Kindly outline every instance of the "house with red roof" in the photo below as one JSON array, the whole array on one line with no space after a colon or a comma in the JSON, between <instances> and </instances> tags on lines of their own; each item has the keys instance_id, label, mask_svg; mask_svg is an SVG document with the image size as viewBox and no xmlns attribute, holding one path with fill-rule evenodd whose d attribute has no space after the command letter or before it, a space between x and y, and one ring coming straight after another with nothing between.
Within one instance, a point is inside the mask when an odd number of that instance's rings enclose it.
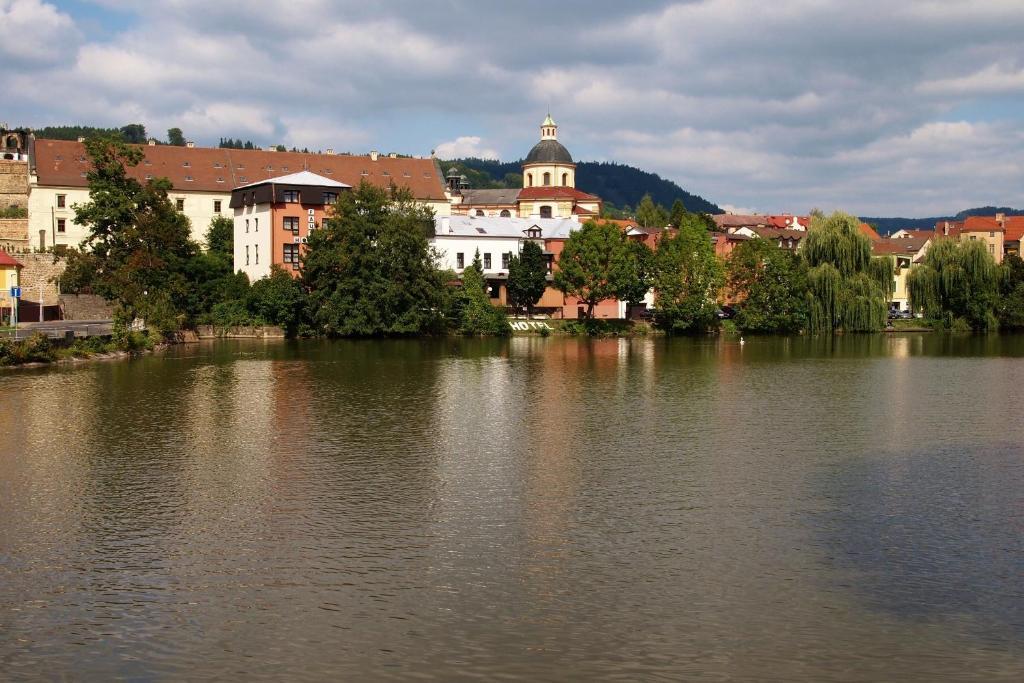
<instances>
[{"instance_id":1,"label":"house with red roof","mask_svg":"<svg viewBox=\"0 0 1024 683\"><path fill-rule=\"evenodd\" d=\"M1005 255L1006 243L1005 215L1001 213L992 216L970 216L961 221L940 221L936 224L935 237L946 237L960 241L979 241L984 243L989 253L997 264L1001 263ZM1019 250L1019 236L1017 242Z\"/></svg>"}]
</instances>

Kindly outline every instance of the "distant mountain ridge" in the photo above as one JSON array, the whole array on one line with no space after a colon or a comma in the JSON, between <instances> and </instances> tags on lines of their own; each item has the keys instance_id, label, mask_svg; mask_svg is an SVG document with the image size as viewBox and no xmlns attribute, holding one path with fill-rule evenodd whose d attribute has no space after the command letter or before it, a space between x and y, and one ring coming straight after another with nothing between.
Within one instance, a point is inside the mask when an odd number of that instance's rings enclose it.
<instances>
[{"instance_id":1,"label":"distant mountain ridge","mask_svg":"<svg viewBox=\"0 0 1024 683\"><path fill-rule=\"evenodd\" d=\"M712 202L685 190L675 183L656 174L623 164L611 162L576 162L576 188L597 195L606 202L620 209L627 206L635 208L644 195L649 193L655 203L670 207L676 199L681 199L686 209L692 212L723 213L722 209ZM522 182L521 169L522 161L504 162L497 160L473 158L442 160L440 165L446 174L453 164L465 175L473 188L520 187Z\"/></svg>"},{"instance_id":2,"label":"distant mountain ridge","mask_svg":"<svg viewBox=\"0 0 1024 683\"><path fill-rule=\"evenodd\" d=\"M1000 213L1010 216L1024 215L1024 210L1002 207L987 206L968 209L960 212L954 216L945 216L922 218L876 217L861 217L862 221L874 225L880 234L890 234L902 229L914 229L918 230L933 229L937 222L946 220L953 221L960 221L969 216L991 216Z\"/></svg>"}]
</instances>

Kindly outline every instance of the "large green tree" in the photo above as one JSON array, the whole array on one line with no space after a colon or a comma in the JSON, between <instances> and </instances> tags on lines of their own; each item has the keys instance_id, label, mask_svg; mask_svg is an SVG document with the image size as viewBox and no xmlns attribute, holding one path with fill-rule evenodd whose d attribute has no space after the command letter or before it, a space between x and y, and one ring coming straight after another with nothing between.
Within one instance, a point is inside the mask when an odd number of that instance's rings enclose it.
<instances>
[{"instance_id":1,"label":"large green tree","mask_svg":"<svg viewBox=\"0 0 1024 683\"><path fill-rule=\"evenodd\" d=\"M630 261L637 253L628 246L629 240L615 224L589 221L567 239L558 260L558 268L553 277L555 287L567 295L576 297L587 305L587 318L592 318L596 305L603 301L618 298L630 287L635 284L630 277L639 270Z\"/></svg>"},{"instance_id":2,"label":"large green tree","mask_svg":"<svg viewBox=\"0 0 1024 683\"><path fill-rule=\"evenodd\" d=\"M813 332L830 332L841 329L847 332L870 332L882 330L887 322L888 302L894 291L894 265L891 257L872 257L870 240L860 231L860 221L851 215L838 211L828 216L812 212L812 219L802 246L801 253L808 267L808 284L809 329Z\"/></svg>"},{"instance_id":3,"label":"large green tree","mask_svg":"<svg viewBox=\"0 0 1024 683\"><path fill-rule=\"evenodd\" d=\"M650 194L645 194L639 203L636 212L636 220L642 227L651 228L663 228L668 224L669 218L668 214L662 206L656 204L652 199Z\"/></svg>"},{"instance_id":4,"label":"large green tree","mask_svg":"<svg viewBox=\"0 0 1024 683\"><path fill-rule=\"evenodd\" d=\"M433 223L432 210L415 203L407 190L383 189L364 182L352 191L341 193L324 225L309 237L308 250L302 258L302 281L309 292L313 324L316 331L333 336L374 336L419 334L438 330L442 322L441 310L444 298L445 279L436 266L436 257L426 240Z\"/></svg>"},{"instance_id":5,"label":"large green tree","mask_svg":"<svg viewBox=\"0 0 1024 683\"><path fill-rule=\"evenodd\" d=\"M168 142L169 145L182 147L186 146L186 140L182 130L177 127L173 127L167 130Z\"/></svg>"},{"instance_id":6,"label":"large green tree","mask_svg":"<svg viewBox=\"0 0 1024 683\"><path fill-rule=\"evenodd\" d=\"M684 204L681 199L676 199L673 203L669 215L668 224L676 228L679 228L685 218L687 211Z\"/></svg>"},{"instance_id":7,"label":"large green tree","mask_svg":"<svg viewBox=\"0 0 1024 683\"><path fill-rule=\"evenodd\" d=\"M779 248L772 240L754 239L739 244L730 254L726 262L727 284L729 292L736 301L736 325L742 331L760 333L791 333L800 331L807 326L807 267L801 258L791 251Z\"/></svg>"},{"instance_id":8,"label":"large green tree","mask_svg":"<svg viewBox=\"0 0 1024 683\"><path fill-rule=\"evenodd\" d=\"M996 265L983 242L977 241L956 242L950 239L938 239L930 247L921 264L911 270L907 282L911 306L916 311L922 311L925 317L949 327L965 324L974 330L991 330L999 326L996 314L999 304L999 286L1006 273Z\"/></svg>"},{"instance_id":9,"label":"large green tree","mask_svg":"<svg viewBox=\"0 0 1024 683\"><path fill-rule=\"evenodd\" d=\"M671 334L702 332L716 324L717 296L724 282L723 266L714 252L705 221L698 214L687 214L675 235L665 235L659 242L654 254L655 325Z\"/></svg>"},{"instance_id":10,"label":"large green tree","mask_svg":"<svg viewBox=\"0 0 1024 683\"><path fill-rule=\"evenodd\" d=\"M161 178L141 183L128 175L127 168L139 164L142 151L115 139L98 137L89 139L84 143L92 167L87 173L90 201L75 206L76 222L89 230L82 247L90 253L88 260L95 268L91 284L92 290L120 306L119 321L129 321L140 316L155 331L172 332L187 322L189 291L192 286L187 275L189 262L198 253L198 247L191 239L188 219L174 208L167 195L171 182Z\"/></svg>"},{"instance_id":11,"label":"large green tree","mask_svg":"<svg viewBox=\"0 0 1024 683\"><path fill-rule=\"evenodd\" d=\"M457 327L459 332L466 335L487 335L504 336L512 333L505 312L491 304L478 249L470 266L464 269L461 280L461 286L455 294L460 300L457 306L458 314Z\"/></svg>"},{"instance_id":12,"label":"large green tree","mask_svg":"<svg viewBox=\"0 0 1024 683\"><path fill-rule=\"evenodd\" d=\"M527 240L523 244L518 256L513 256L509 264L507 290L510 303L516 309L525 309L528 319L532 314L532 309L543 295L547 286L547 266L541 246L532 240Z\"/></svg>"}]
</instances>

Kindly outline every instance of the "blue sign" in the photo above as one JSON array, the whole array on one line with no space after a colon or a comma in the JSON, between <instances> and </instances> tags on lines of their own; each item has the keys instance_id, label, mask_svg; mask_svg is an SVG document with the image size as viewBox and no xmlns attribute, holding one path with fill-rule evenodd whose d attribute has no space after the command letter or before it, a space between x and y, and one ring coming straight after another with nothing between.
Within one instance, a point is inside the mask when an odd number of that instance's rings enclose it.
<instances>
[{"instance_id":1,"label":"blue sign","mask_svg":"<svg viewBox=\"0 0 1024 683\"><path fill-rule=\"evenodd\" d=\"M10 293L11 297L16 298L20 298L21 294L21 288L13 285L10 289Z\"/></svg>"}]
</instances>

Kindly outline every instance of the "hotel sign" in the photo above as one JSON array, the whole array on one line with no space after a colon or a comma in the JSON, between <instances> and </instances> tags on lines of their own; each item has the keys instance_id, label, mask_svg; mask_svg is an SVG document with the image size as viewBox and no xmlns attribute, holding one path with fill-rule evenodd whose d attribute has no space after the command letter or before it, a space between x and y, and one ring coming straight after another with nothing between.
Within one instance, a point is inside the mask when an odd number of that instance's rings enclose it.
<instances>
[{"instance_id":1,"label":"hotel sign","mask_svg":"<svg viewBox=\"0 0 1024 683\"><path fill-rule=\"evenodd\" d=\"M513 321L509 323L513 330L520 331L539 330L543 329L552 330L554 329L544 321Z\"/></svg>"}]
</instances>

